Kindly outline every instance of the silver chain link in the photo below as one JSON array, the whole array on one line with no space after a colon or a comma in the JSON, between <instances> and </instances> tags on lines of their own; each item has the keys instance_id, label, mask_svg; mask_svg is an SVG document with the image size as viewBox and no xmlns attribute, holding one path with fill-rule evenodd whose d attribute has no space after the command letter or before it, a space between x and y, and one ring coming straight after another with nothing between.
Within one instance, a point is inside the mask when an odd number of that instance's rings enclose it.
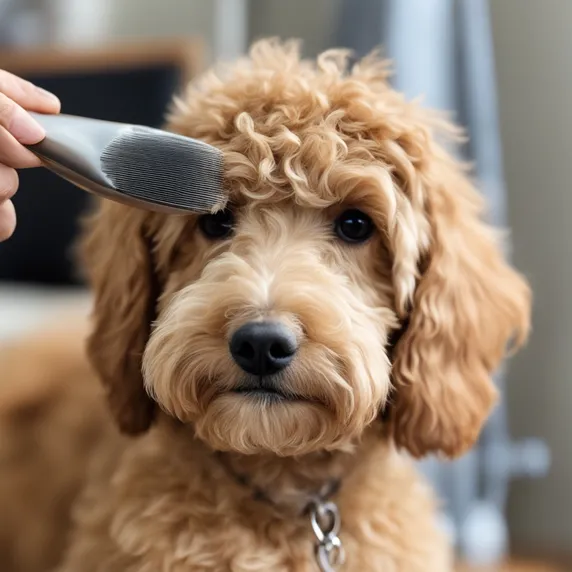
<instances>
[{"instance_id":1,"label":"silver chain link","mask_svg":"<svg viewBox=\"0 0 572 572\"><path fill-rule=\"evenodd\" d=\"M307 514L306 509L310 513L312 529L317 540L316 553L316 559L321 572L338 572L339 568L345 563L345 551L338 536L341 524L341 520L338 507L334 502L324 500L336 492L340 481L331 481L325 485L317 495L312 495L302 514ZM219 452L217 457L221 463L232 477L241 485L252 489L253 497L257 500L266 502L275 507L279 506L267 492L255 486L247 475L235 471L226 456Z\"/></svg>"},{"instance_id":2,"label":"silver chain link","mask_svg":"<svg viewBox=\"0 0 572 572\"><path fill-rule=\"evenodd\" d=\"M310 513L312 529L317 540L316 556L321 572L335 572L345 563L345 552L341 542L338 536L341 524L341 520L338 507L335 503L317 500L312 504Z\"/></svg>"}]
</instances>

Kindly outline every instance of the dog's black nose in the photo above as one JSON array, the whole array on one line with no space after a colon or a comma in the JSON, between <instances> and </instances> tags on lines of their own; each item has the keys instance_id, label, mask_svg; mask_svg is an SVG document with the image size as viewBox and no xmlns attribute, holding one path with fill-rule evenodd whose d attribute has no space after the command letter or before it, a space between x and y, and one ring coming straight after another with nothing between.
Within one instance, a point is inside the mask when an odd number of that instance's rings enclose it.
<instances>
[{"instance_id":1,"label":"dog's black nose","mask_svg":"<svg viewBox=\"0 0 572 572\"><path fill-rule=\"evenodd\" d=\"M250 374L260 376L273 374L283 369L290 364L297 349L297 342L295 334L284 325L277 322L250 322L239 328L232 336L230 342L230 351L236 363L245 371Z\"/></svg>"}]
</instances>

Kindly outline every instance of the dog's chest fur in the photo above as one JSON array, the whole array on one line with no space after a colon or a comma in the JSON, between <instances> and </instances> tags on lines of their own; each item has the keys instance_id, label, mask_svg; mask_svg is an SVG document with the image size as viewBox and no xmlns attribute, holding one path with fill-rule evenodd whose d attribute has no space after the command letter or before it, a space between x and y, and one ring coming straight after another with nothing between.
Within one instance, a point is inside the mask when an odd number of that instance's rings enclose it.
<instances>
[{"instance_id":1,"label":"dog's chest fur","mask_svg":"<svg viewBox=\"0 0 572 572\"><path fill-rule=\"evenodd\" d=\"M208 449L185 434L162 425L126 448L119 460L108 462L106 470L91 483L78 507L76 536L61 572L185 572L189 571L278 572L317 572L314 538L308 517L295 514L253 499L249 489L237 483ZM353 455L316 461L316 472L324 470L323 480L331 478L326 469L329 464L334 475L345 473L335 500L341 512L342 524L340 536L347 554L345 570L392 572L448 571L452 569L446 541L435 527L433 496L427 486L420 481L410 464L376 437L368 436ZM250 457L240 468L250 471L259 463L259 473L251 476L262 487L274 481L266 491L278 500L295 498L295 484L311 488L312 470L303 459L295 463L277 460L274 469L268 459L259 462Z\"/></svg>"}]
</instances>

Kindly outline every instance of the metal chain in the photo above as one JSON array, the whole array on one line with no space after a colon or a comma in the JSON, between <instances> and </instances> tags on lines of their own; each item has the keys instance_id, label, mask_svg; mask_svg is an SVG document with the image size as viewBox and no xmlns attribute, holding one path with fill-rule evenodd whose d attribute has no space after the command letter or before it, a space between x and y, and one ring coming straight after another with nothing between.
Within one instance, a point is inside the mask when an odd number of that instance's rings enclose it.
<instances>
[{"instance_id":1,"label":"metal chain","mask_svg":"<svg viewBox=\"0 0 572 572\"><path fill-rule=\"evenodd\" d=\"M341 525L341 520L338 507L334 502L324 502L320 500L316 500L313 504L310 511L311 525L315 536L318 542L316 548L316 556L321 572L335 572L345 563L345 552L341 542L338 536Z\"/></svg>"},{"instance_id":2,"label":"metal chain","mask_svg":"<svg viewBox=\"0 0 572 572\"><path fill-rule=\"evenodd\" d=\"M321 572L336 572L345 563L345 551L338 536L341 525L341 520L338 507L334 502L325 500L338 490L340 483L337 479L326 483L318 494L309 496L309 502L301 513L305 515L310 514L311 525L314 535L317 540L316 551L316 559ZM235 471L226 456L221 453L217 453L217 457L229 474L241 485L251 489L253 498L258 501L264 502L276 508L279 506L267 492L253 484L247 475Z\"/></svg>"}]
</instances>

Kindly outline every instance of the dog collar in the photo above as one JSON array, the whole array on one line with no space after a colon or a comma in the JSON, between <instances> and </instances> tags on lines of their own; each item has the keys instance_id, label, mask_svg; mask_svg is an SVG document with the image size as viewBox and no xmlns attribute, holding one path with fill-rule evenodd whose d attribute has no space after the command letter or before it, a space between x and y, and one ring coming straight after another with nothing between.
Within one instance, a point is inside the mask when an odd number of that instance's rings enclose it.
<instances>
[{"instance_id":1,"label":"dog collar","mask_svg":"<svg viewBox=\"0 0 572 572\"><path fill-rule=\"evenodd\" d=\"M340 488L341 482L338 478L328 481L318 492L308 494L295 518L305 517L309 518L312 531L316 540L316 560L321 572L335 572L345 562L345 552L339 536L341 525L341 518L338 506L330 499ZM268 492L254 484L248 476L235 470L224 453L218 451L215 456L234 481L243 487L250 489L252 493L252 499L257 502L263 502L282 512L281 506Z\"/></svg>"}]
</instances>

